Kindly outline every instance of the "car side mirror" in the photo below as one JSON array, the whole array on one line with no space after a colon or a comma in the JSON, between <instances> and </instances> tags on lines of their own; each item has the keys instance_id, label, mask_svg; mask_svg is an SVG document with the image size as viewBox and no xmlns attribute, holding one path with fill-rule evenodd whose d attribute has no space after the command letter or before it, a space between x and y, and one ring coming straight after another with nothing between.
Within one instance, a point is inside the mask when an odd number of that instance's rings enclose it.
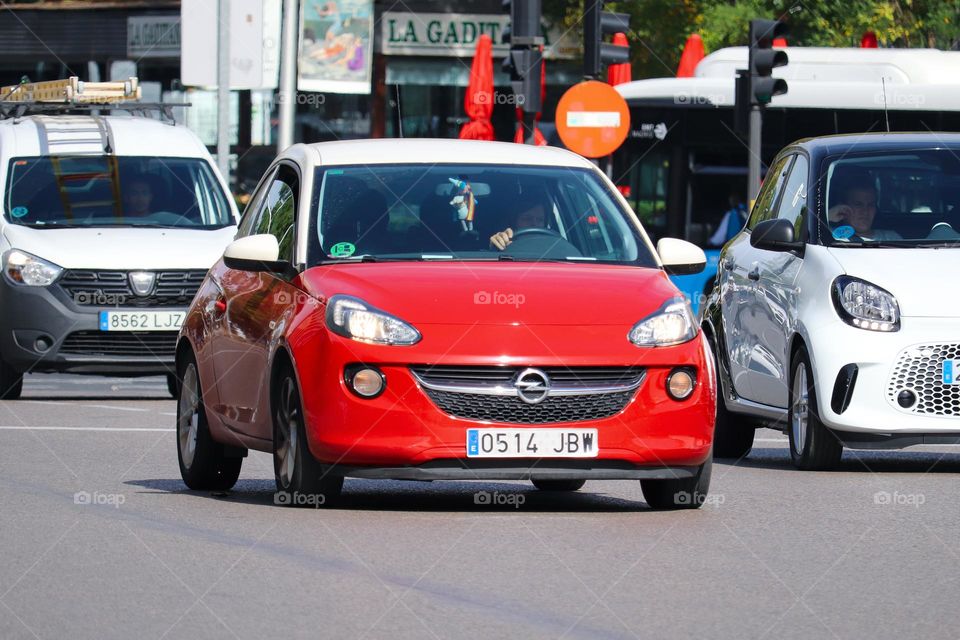
<instances>
[{"instance_id":1,"label":"car side mirror","mask_svg":"<svg viewBox=\"0 0 960 640\"><path fill-rule=\"evenodd\" d=\"M787 219L772 219L758 223L750 233L750 245L759 249L782 252L801 251L804 244L796 239L794 225Z\"/></svg>"},{"instance_id":2,"label":"car side mirror","mask_svg":"<svg viewBox=\"0 0 960 640\"><path fill-rule=\"evenodd\" d=\"M701 248L689 242L673 238L661 238L657 244L657 250L664 268L669 275L689 275L702 272L706 265L706 256Z\"/></svg>"},{"instance_id":3,"label":"car side mirror","mask_svg":"<svg viewBox=\"0 0 960 640\"><path fill-rule=\"evenodd\" d=\"M279 244L277 238L271 234L258 234L240 238L232 242L225 250L223 256L224 263L228 268L242 271L284 273L288 272L292 268L288 262L279 260Z\"/></svg>"}]
</instances>

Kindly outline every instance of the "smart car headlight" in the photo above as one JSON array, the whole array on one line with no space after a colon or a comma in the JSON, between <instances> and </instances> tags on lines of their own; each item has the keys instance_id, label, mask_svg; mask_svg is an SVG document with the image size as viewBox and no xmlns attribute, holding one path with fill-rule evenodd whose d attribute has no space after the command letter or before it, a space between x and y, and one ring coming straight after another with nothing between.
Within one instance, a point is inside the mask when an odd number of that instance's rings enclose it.
<instances>
[{"instance_id":1,"label":"smart car headlight","mask_svg":"<svg viewBox=\"0 0 960 640\"><path fill-rule=\"evenodd\" d=\"M652 347L677 345L688 341L697 336L697 326L688 303L684 298L674 298L666 302L659 310L637 323L628 334L628 339L637 346Z\"/></svg>"},{"instance_id":2,"label":"smart car headlight","mask_svg":"<svg viewBox=\"0 0 960 640\"><path fill-rule=\"evenodd\" d=\"M413 345L421 339L420 333L409 324L354 297L341 295L332 296L327 306L326 319L328 328L335 333L355 340L377 344L400 345Z\"/></svg>"},{"instance_id":3,"label":"smart car headlight","mask_svg":"<svg viewBox=\"0 0 960 640\"><path fill-rule=\"evenodd\" d=\"M63 271L61 267L38 257L16 249L12 249L3 254L3 270L9 280L15 284L36 287L47 286L53 283Z\"/></svg>"},{"instance_id":4,"label":"smart car headlight","mask_svg":"<svg viewBox=\"0 0 960 640\"><path fill-rule=\"evenodd\" d=\"M832 295L835 308L842 319L850 325L867 330L885 332L897 331L900 327L900 314L898 302L892 294L882 288L863 280L848 276L840 276L834 281Z\"/></svg>"}]
</instances>

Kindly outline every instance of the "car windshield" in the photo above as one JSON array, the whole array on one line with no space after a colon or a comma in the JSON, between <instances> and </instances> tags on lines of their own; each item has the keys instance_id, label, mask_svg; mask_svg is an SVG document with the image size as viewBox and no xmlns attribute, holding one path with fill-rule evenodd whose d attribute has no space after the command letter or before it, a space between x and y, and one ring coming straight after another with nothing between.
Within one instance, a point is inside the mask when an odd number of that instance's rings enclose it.
<instances>
[{"instance_id":1,"label":"car windshield","mask_svg":"<svg viewBox=\"0 0 960 640\"><path fill-rule=\"evenodd\" d=\"M510 260L561 261L656 266L656 261L634 222L600 179L588 170L563 167L536 167L501 165L434 165L408 164L318 169L311 232L310 262L315 263L343 260Z\"/></svg>"},{"instance_id":2,"label":"car windshield","mask_svg":"<svg viewBox=\"0 0 960 640\"><path fill-rule=\"evenodd\" d=\"M9 165L4 215L11 223L39 228L123 226L217 228L235 224L224 193L207 162L200 159L116 156L45 156L14 158Z\"/></svg>"},{"instance_id":3,"label":"car windshield","mask_svg":"<svg viewBox=\"0 0 960 640\"><path fill-rule=\"evenodd\" d=\"M834 246L867 246L880 247L952 245L960 241L960 157L953 149L886 152L863 155L847 155L828 163L825 175L825 206L822 214L829 243Z\"/></svg>"}]
</instances>

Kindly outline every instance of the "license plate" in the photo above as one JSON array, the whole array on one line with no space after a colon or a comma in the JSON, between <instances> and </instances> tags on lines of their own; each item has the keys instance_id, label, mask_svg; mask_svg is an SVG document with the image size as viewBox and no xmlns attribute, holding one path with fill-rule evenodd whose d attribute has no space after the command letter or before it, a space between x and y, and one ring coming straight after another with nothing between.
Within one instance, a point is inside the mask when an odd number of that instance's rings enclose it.
<instances>
[{"instance_id":1,"label":"license plate","mask_svg":"<svg viewBox=\"0 0 960 640\"><path fill-rule=\"evenodd\" d=\"M182 311L101 311L99 317L99 326L101 331L179 331L186 313Z\"/></svg>"},{"instance_id":2,"label":"license plate","mask_svg":"<svg viewBox=\"0 0 960 640\"><path fill-rule=\"evenodd\" d=\"M945 360L943 364L943 384L947 385L960 384L960 376L956 375L960 372L960 360L953 359L955 360Z\"/></svg>"},{"instance_id":3,"label":"license plate","mask_svg":"<svg viewBox=\"0 0 960 640\"><path fill-rule=\"evenodd\" d=\"M515 458L583 458L598 457L597 429L467 429L467 457Z\"/></svg>"}]
</instances>

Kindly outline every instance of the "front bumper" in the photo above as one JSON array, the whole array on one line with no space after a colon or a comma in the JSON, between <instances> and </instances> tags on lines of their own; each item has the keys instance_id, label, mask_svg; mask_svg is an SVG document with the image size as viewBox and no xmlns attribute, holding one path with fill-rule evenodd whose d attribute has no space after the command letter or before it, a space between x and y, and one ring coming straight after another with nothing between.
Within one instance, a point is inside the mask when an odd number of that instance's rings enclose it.
<instances>
[{"instance_id":1,"label":"front bumper","mask_svg":"<svg viewBox=\"0 0 960 640\"><path fill-rule=\"evenodd\" d=\"M956 345L960 351L960 319L904 317L900 331L889 333L871 332L852 327L838 320L818 330L816 335L824 338L818 342L815 337L810 343L821 420L852 447L867 448L907 446L914 444L951 442L951 435L960 436L960 404L950 401L951 396L960 399L960 385L949 388L942 384L942 365L936 362L939 347ZM836 401L834 392L844 367L856 366L856 379L845 403ZM899 406L896 399L902 389L911 389L930 401L906 408ZM915 361L922 362L922 366L903 366ZM930 352L926 358L920 354L926 347Z\"/></svg>"},{"instance_id":2,"label":"front bumper","mask_svg":"<svg viewBox=\"0 0 960 640\"><path fill-rule=\"evenodd\" d=\"M324 356L296 356L310 451L322 463L345 469L341 475L419 479L518 479L533 477L600 479L655 477L680 477L702 464L710 456L715 416L715 377L700 338L683 345L652 351L625 351L621 361L587 361L580 356L563 358L547 351L538 355L526 354L510 359L512 367L643 366L646 372L643 382L619 412L604 418L548 423L522 423L458 418L443 411L426 392L406 363L384 361L385 354L395 358L398 350L333 338L326 346ZM499 427L512 429L535 428L597 428L598 457L586 459L467 458L467 429ZM386 390L373 399L358 398L346 387L344 368L360 362L378 367L386 378ZM487 366L504 363L488 356L483 359L454 351L429 353L410 349L411 363L427 362L433 365ZM691 396L682 401L671 400L666 393L666 378L676 366L696 370L697 384ZM501 330L491 328L488 340L483 329L476 328L473 345L499 344L496 339ZM558 337L569 333L568 327L542 330L543 344L561 344L549 332L556 331Z\"/></svg>"},{"instance_id":3,"label":"front bumper","mask_svg":"<svg viewBox=\"0 0 960 640\"><path fill-rule=\"evenodd\" d=\"M177 332L100 332L99 327L99 311L114 307L79 304L55 284L48 287L29 287L13 285L0 275L0 358L19 372L58 372L115 375L146 375L174 372L174 355ZM165 311L186 311L186 308L164 307ZM50 346L44 349L42 342Z\"/></svg>"}]
</instances>

